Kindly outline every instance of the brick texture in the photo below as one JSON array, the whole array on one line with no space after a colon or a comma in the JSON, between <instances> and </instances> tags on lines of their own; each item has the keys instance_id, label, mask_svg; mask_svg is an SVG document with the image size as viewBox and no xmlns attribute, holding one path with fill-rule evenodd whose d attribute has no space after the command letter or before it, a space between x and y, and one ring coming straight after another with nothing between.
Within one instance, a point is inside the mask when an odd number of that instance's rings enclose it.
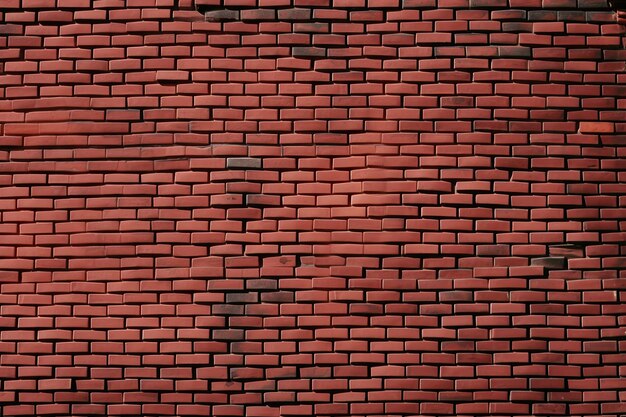
<instances>
[{"instance_id":1,"label":"brick texture","mask_svg":"<svg viewBox=\"0 0 626 417\"><path fill-rule=\"evenodd\" d=\"M5 416L371 416L622 416L626 414L626 154L626 86L624 30L604 0L201 0L0 0L0 415Z\"/></svg>"}]
</instances>

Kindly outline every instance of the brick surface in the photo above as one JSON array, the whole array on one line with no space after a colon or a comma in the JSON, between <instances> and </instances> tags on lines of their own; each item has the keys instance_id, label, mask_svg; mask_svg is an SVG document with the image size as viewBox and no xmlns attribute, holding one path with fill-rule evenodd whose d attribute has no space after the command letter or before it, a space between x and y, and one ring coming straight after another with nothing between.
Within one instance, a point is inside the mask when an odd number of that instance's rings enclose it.
<instances>
[{"instance_id":1,"label":"brick surface","mask_svg":"<svg viewBox=\"0 0 626 417\"><path fill-rule=\"evenodd\" d=\"M626 414L626 185L624 101L625 94L624 10L616 15L604 0L1 0L0 5L0 415L5 416L379 416L620 416Z\"/></svg>"}]
</instances>

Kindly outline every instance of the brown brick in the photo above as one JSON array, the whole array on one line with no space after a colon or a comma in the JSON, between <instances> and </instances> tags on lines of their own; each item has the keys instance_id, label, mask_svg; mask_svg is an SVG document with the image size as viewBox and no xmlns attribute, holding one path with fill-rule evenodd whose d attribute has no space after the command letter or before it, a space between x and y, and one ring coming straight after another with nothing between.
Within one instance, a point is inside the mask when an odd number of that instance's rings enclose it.
<instances>
[{"instance_id":1,"label":"brown brick","mask_svg":"<svg viewBox=\"0 0 626 417\"><path fill-rule=\"evenodd\" d=\"M550 245L548 249L550 256L556 257L575 258L581 258L585 256L585 251L584 246L580 245L572 244L563 244L559 245Z\"/></svg>"},{"instance_id":2,"label":"brown brick","mask_svg":"<svg viewBox=\"0 0 626 417\"><path fill-rule=\"evenodd\" d=\"M293 47L292 52L293 56L298 57L326 57L326 49L317 47Z\"/></svg>"},{"instance_id":3,"label":"brown brick","mask_svg":"<svg viewBox=\"0 0 626 417\"><path fill-rule=\"evenodd\" d=\"M567 266L567 259L564 257L560 257L552 256L550 257L545 257L535 258L531 259L531 265L536 266L542 266L548 269L565 269Z\"/></svg>"},{"instance_id":4,"label":"brown brick","mask_svg":"<svg viewBox=\"0 0 626 417\"><path fill-rule=\"evenodd\" d=\"M262 159L258 158L247 158L227 158L227 168L232 169L258 169L262 168Z\"/></svg>"},{"instance_id":5,"label":"brown brick","mask_svg":"<svg viewBox=\"0 0 626 417\"><path fill-rule=\"evenodd\" d=\"M288 9L278 9L278 19L281 20L307 21L311 19L312 14L311 9L303 8L292 8Z\"/></svg>"},{"instance_id":6,"label":"brown brick","mask_svg":"<svg viewBox=\"0 0 626 417\"><path fill-rule=\"evenodd\" d=\"M237 10L220 9L222 10L213 10L205 12L205 17L206 21L212 22L219 21L240 20L240 12Z\"/></svg>"},{"instance_id":7,"label":"brown brick","mask_svg":"<svg viewBox=\"0 0 626 417\"><path fill-rule=\"evenodd\" d=\"M276 10L270 9L245 9L240 11L241 20L246 21L259 21L276 20Z\"/></svg>"}]
</instances>

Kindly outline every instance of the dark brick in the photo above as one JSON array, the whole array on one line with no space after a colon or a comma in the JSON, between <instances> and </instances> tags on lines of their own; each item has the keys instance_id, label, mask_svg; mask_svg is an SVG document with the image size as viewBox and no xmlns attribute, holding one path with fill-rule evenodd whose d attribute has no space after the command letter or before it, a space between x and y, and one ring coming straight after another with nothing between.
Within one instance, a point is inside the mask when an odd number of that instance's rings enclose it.
<instances>
[{"instance_id":1,"label":"dark brick","mask_svg":"<svg viewBox=\"0 0 626 417\"><path fill-rule=\"evenodd\" d=\"M248 9L246 10L241 10L240 14L241 16L241 20L246 21L261 21L276 20L276 10L270 9Z\"/></svg>"},{"instance_id":2,"label":"dark brick","mask_svg":"<svg viewBox=\"0 0 626 417\"><path fill-rule=\"evenodd\" d=\"M328 33L331 26L327 23L311 22L295 22L293 29L295 33Z\"/></svg>"},{"instance_id":3,"label":"dark brick","mask_svg":"<svg viewBox=\"0 0 626 417\"><path fill-rule=\"evenodd\" d=\"M624 1L625 0L578 0L577 3L573 0L570 2L575 3L573 7L576 7L580 9L600 9L605 8L608 6L612 7L616 9L626 9L626 5Z\"/></svg>"},{"instance_id":4,"label":"dark brick","mask_svg":"<svg viewBox=\"0 0 626 417\"><path fill-rule=\"evenodd\" d=\"M0 35L6 36L7 35L19 35L23 34L24 30L24 27L20 25L12 24L0 24Z\"/></svg>"},{"instance_id":5,"label":"dark brick","mask_svg":"<svg viewBox=\"0 0 626 417\"><path fill-rule=\"evenodd\" d=\"M542 266L548 269L563 269L567 268L567 259L564 257L560 257L552 256L550 257L545 257L535 258L531 259L531 265L536 266Z\"/></svg>"},{"instance_id":6,"label":"dark brick","mask_svg":"<svg viewBox=\"0 0 626 417\"><path fill-rule=\"evenodd\" d=\"M550 256L554 257L577 258L581 258L585 256L585 251L584 246L572 244L564 244L560 245L549 245L549 252Z\"/></svg>"},{"instance_id":7,"label":"dark brick","mask_svg":"<svg viewBox=\"0 0 626 417\"><path fill-rule=\"evenodd\" d=\"M326 57L326 48L312 47L293 47L292 52L293 56L298 57Z\"/></svg>"},{"instance_id":8,"label":"dark brick","mask_svg":"<svg viewBox=\"0 0 626 417\"><path fill-rule=\"evenodd\" d=\"M509 256L511 249L509 245L482 245L477 247L477 255L482 256Z\"/></svg>"},{"instance_id":9,"label":"dark brick","mask_svg":"<svg viewBox=\"0 0 626 417\"><path fill-rule=\"evenodd\" d=\"M193 4L195 5L197 11L201 13L204 13L208 11L217 9L222 7L222 1L224 0L194 0Z\"/></svg>"},{"instance_id":10,"label":"dark brick","mask_svg":"<svg viewBox=\"0 0 626 417\"><path fill-rule=\"evenodd\" d=\"M244 158L227 158L227 168L232 169L242 168L249 169L258 169L262 168L262 159L258 158L248 158L242 157Z\"/></svg>"},{"instance_id":11,"label":"dark brick","mask_svg":"<svg viewBox=\"0 0 626 417\"><path fill-rule=\"evenodd\" d=\"M470 0L470 4L469 2L471 8L504 8L508 7L508 0Z\"/></svg>"},{"instance_id":12,"label":"dark brick","mask_svg":"<svg viewBox=\"0 0 626 417\"><path fill-rule=\"evenodd\" d=\"M437 0L402 0L402 8L416 9L423 8L433 8L437 7Z\"/></svg>"},{"instance_id":13,"label":"dark brick","mask_svg":"<svg viewBox=\"0 0 626 417\"><path fill-rule=\"evenodd\" d=\"M442 302L469 302L473 301L473 293L470 291L448 291L444 292L441 292L438 299Z\"/></svg>"},{"instance_id":14,"label":"dark brick","mask_svg":"<svg viewBox=\"0 0 626 417\"><path fill-rule=\"evenodd\" d=\"M507 9L505 10L496 10L491 12L492 19L501 21L510 20L527 20L527 10L513 9Z\"/></svg>"},{"instance_id":15,"label":"dark brick","mask_svg":"<svg viewBox=\"0 0 626 417\"><path fill-rule=\"evenodd\" d=\"M274 290L278 288L278 281L271 279L253 279L246 281L246 288L252 290Z\"/></svg>"},{"instance_id":16,"label":"dark brick","mask_svg":"<svg viewBox=\"0 0 626 417\"><path fill-rule=\"evenodd\" d=\"M212 313L218 315L240 315L244 314L244 305L219 304L212 306Z\"/></svg>"},{"instance_id":17,"label":"dark brick","mask_svg":"<svg viewBox=\"0 0 626 417\"><path fill-rule=\"evenodd\" d=\"M278 9L278 20L297 21L306 21L311 19L312 13L311 9L303 8L293 8L289 9Z\"/></svg>"},{"instance_id":18,"label":"dark brick","mask_svg":"<svg viewBox=\"0 0 626 417\"><path fill-rule=\"evenodd\" d=\"M531 57L532 53L532 49L528 47L518 46L498 46L498 56L503 57L522 57L527 58Z\"/></svg>"},{"instance_id":19,"label":"dark brick","mask_svg":"<svg viewBox=\"0 0 626 417\"><path fill-rule=\"evenodd\" d=\"M295 298L294 293L289 291L281 291L277 292L269 292L261 293L261 301L263 302L274 303L293 302Z\"/></svg>"},{"instance_id":20,"label":"dark brick","mask_svg":"<svg viewBox=\"0 0 626 417\"><path fill-rule=\"evenodd\" d=\"M258 293L250 292L244 293L232 293L226 294L226 303L253 303L258 301Z\"/></svg>"},{"instance_id":21,"label":"dark brick","mask_svg":"<svg viewBox=\"0 0 626 417\"><path fill-rule=\"evenodd\" d=\"M557 12L552 10L533 10L528 12L528 21L548 21L552 22L557 20Z\"/></svg>"},{"instance_id":22,"label":"dark brick","mask_svg":"<svg viewBox=\"0 0 626 417\"><path fill-rule=\"evenodd\" d=\"M240 341L238 340L243 340L245 335L245 331L241 329L214 329L212 335L214 340L226 340L230 341L235 340Z\"/></svg>"},{"instance_id":23,"label":"dark brick","mask_svg":"<svg viewBox=\"0 0 626 417\"><path fill-rule=\"evenodd\" d=\"M237 10L231 10L224 9L220 10L214 10L205 12L205 17L206 21L212 22L217 21L231 21L240 19L240 12Z\"/></svg>"},{"instance_id":24,"label":"dark brick","mask_svg":"<svg viewBox=\"0 0 626 417\"><path fill-rule=\"evenodd\" d=\"M567 11L558 11L557 15L559 21L574 22L587 22L587 12L581 11L575 11L569 10Z\"/></svg>"},{"instance_id":25,"label":"dark brick","mask_svg":"<svg viewBox=\"0 0 626 417\"><path fill-rule=\"evenodd\" d=\"M367 303L352 303L349 307L349 314L360 315L379 315L383 313L383 305L379 304Z\"/></svg>"},{"instance_id":26,"label":"dark brick","mask_svg":"<svg viewBox=\"0 0 626 417\"><path fill-rule=\"evenodd\" d=\"M281 201L280 196L274 195L252 194L246 196L246 204L250 206L277 206L281 205Z\"/></svg>"},{"instance_id":27,"label":"dark brick","mask_svg":"<svg viewBox=\"0 0 626 417\"><path fill-rule=\"evenodd\" d=\"M502 32L531 32L533 31L533 27L532 23L528 22L503 22L502 25Z\"/></svg>"},{"instance_id":28,"label":"dark brick","mask_svg":"<svg viewBox=\"0 0 626 417\"><path fill-rule=\"evenodd\" d=\"M249 367L251 368L234 368L230 369L230 380L253 380L262 378L263 374L263 369L255 368Z\"/></svg>"}]
</instances>

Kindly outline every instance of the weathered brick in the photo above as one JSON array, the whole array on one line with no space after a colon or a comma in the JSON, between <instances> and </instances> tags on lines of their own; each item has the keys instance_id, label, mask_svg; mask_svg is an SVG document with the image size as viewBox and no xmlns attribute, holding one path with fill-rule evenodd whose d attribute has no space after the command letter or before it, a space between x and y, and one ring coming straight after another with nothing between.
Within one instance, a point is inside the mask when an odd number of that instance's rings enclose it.
<instances>
[{"instance_id":1,"label":"weathered brick","mask_svg":"<svg viewBox=\"0 0 626 417\"><path fill-rule=\"evenodd\" d=\"M278 9L278 20L297 21L307 21L311 19L312 13L311 9L305 8L292 8L288 9Z\"/></svg>"},{"instance_id":2,"label":"weathered brick","mask_svg":"<svg viewBox=\"0 0 626 417\"><path fill-rule=\"evenodd\" d=\"M226 21L232 21L240 19L240 10L218 9L220 10L211 10L204 13L205 18L207 22Z\"/></svg>"},{"instance_id":3,"label":"weathered brick","mask_svg":"<svg viewBox=\"0 0 626 417\"><path fill-rule=\"evenodd\" d=\"M605 0L3 0L0 4L0 391L0 415L78 415L345 416L466 415L615 417L624 413L625 210L624 75L623 27L626 10L615 12Z\"/></svg>"},{"instance_id":4,"label":"weathered brick","mask_svg":"<svg viewBox=\"0 0 626 417\"><path fill-rule=\"evenodd\" d=\"M562 244L558 245L549 245L549 252L550 256L554 257L577 258L581 258L585 256L585 251L584 246L573 244Z\"/></svg>"},{"instance_id":5,"label":"weathered brick","mask_svg":"<svg viewBox=\"0 0 626 417\"><path fill-rule=\"evenodd\" d=\"M227 162L226 166L230 169L258 169L262 168L262 158L227 158Z\"/></svg>"},{"instance_id":6,"label":"weathered brick","mask_svg":"<svg viewBox=\"0 0 626 417\"><path fill-rule=\"evenodd\" d=\"M531 265L538 266L542 266L548 269L565 269L567 266L567 257L560 257L552 256L550 257L543 257L535 258L531 259Z\"/></svg>"},{"instance_id":7,"label":"weathered brick","mask_svg":"<svg viewBox=\"0 0 626 417\"><path fill-rule=\"evenodd\" d=\"M246 21L268 21L276 19L276 10L272 9L249 9L247 10L241 10L240 14L241 20Z\"/></svg>"}]
</instances>

